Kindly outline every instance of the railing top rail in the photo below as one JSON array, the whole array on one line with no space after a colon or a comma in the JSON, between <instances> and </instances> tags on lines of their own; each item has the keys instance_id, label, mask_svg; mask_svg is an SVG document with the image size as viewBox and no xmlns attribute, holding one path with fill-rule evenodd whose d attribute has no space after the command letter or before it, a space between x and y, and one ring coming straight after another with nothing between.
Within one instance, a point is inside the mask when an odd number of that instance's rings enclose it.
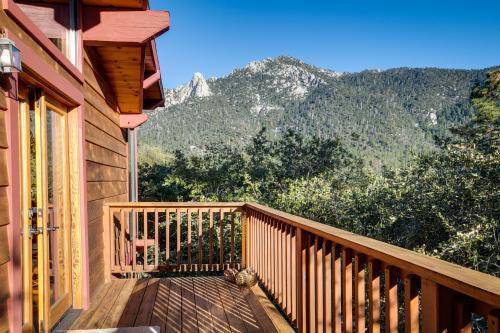
<instances>
[{"instance_id":1,"label":"railing top rail","mask_svg":"<svg viewBox=\"0 0 500 333\"><path fill-rule=\"evenodd\" d=\"M103 205L112 208L238 208L243 207L244 203L240 202L111 202Z\"/></svg>"},{"instance_id":2,"label":"railing top rail","mask_svg":"<svg viewBox=\"0 0 500 333\"><path fill-rule=\"evenodd\" d=\"M367 237L359 235L324 224L290 214L255 203L246 203L244 207L249 208L293 226L324 238L378 260L403 270L410 274L415 274L478 300L496 307L500 306L500 278L499 278L432 257L386 243Z\"/></svg>"}]
</instances>

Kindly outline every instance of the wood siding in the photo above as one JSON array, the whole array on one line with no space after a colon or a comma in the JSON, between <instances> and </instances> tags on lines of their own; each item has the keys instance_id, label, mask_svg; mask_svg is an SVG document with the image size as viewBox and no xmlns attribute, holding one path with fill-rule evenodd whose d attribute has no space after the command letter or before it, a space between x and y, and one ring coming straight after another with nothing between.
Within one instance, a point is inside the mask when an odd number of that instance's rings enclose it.
<instances>
[{"instance_id":1,"label":"wood siding","mask_svg":"<svg viewBox=\"0 0 500 333\"><path fill-rule=\"evenodd\" d=\"M101 71L97 67L95 57L88 49L84 58L84 73L85 81L84 85L85 97L85 142L87 185L87 200L88 236L89 280L91 298L92 300L104 281L103 234L102 221L104 203L115 201L128 201L127 150L127 142L125 134L119 125L119 113L110 88L100 75Z\"/></svg>"},{"instance_id":2,"label":"wood siding","mask_svg":"<svg viewBox=\"0 0 500 333\"><path fill-rule=\"evenodd\" d=\"M0 87L0 286L8 286L8 264L10 259L8 235L7 230L10 221L9 216L9 207L7 193L7 187L9 183L7 165L7 150L8 146L6 126L6 114L7 102L3 91ZM7 302L9 298L9 288L0 288L0 333L8 332L9 328L7 306Z\"/></svg>"}]
</instances>

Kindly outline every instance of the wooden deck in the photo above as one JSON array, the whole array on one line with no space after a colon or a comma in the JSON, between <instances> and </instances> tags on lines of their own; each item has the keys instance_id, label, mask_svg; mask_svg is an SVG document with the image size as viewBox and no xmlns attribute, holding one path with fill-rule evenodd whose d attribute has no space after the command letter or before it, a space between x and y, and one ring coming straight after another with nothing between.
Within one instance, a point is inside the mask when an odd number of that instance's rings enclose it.
<instances>
[{"instance_id":1,"label":"wooden deck","mask_svg":"<svg viewBox=\"0 0 500 333\"><path fill-rule=\"evenodd\" d=\"M183 277L138 280L130 279L117 279L104 286L94 299L89 309L85 311L69 313L56 328L55 331L125 327L159 326L162 332L273 332L282 331L279 320L276 324L269 318L274 316L270 311L270 307L259 297L259 293L247 288L241 289L219 276ZM290 331L291 327L287 327L285 331Z\"/></svg>"}]
</instances>

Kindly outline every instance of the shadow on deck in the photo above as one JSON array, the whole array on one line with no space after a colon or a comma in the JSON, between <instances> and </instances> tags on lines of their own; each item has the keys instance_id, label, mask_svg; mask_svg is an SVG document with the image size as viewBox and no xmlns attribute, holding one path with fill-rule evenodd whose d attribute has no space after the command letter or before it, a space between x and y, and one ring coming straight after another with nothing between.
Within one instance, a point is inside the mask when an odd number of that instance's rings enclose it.
<instances>
[{"instance_id":1,"label":"shadow on deck","mask_svg":"<svg viewBox=\"0 0 500 333\"><path fill-rule=\"evenodd\" d=\"M262 292L258 287L248 288L240 288L219 276L192 277L156 278L139 280L129 279L117 279L104 286L99 294L94 299L89 309L85 311L78 311L74 310L67 315L56 328L55 331L128 327L157 326L164 332L276 332L285 330L292 332L290 327L283 326L284 319L276 321L276 310L269 307L270 304L262 300Z\"/></svg>"}]
</instances>

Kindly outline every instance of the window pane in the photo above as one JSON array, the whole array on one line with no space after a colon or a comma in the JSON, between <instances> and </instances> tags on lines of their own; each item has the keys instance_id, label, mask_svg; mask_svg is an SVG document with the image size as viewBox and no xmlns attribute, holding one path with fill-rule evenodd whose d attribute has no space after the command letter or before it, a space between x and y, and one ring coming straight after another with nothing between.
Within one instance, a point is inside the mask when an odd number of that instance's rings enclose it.
<instances>
[{"instance_id":1,"label":"window pane","mask_svg":"<svg viewBox=\"0 0 500 333\"><path fill-rule=\"evenodd\" d=\"M75 32L76 20L71 18L72 15L76 17L76 13L71 7L75 1L65 0L26 1L18 0L16 2L21 9L49 39L60 50L74 63L73 55L76 43L76 37Z\"/></svg>"}]
</instances>

